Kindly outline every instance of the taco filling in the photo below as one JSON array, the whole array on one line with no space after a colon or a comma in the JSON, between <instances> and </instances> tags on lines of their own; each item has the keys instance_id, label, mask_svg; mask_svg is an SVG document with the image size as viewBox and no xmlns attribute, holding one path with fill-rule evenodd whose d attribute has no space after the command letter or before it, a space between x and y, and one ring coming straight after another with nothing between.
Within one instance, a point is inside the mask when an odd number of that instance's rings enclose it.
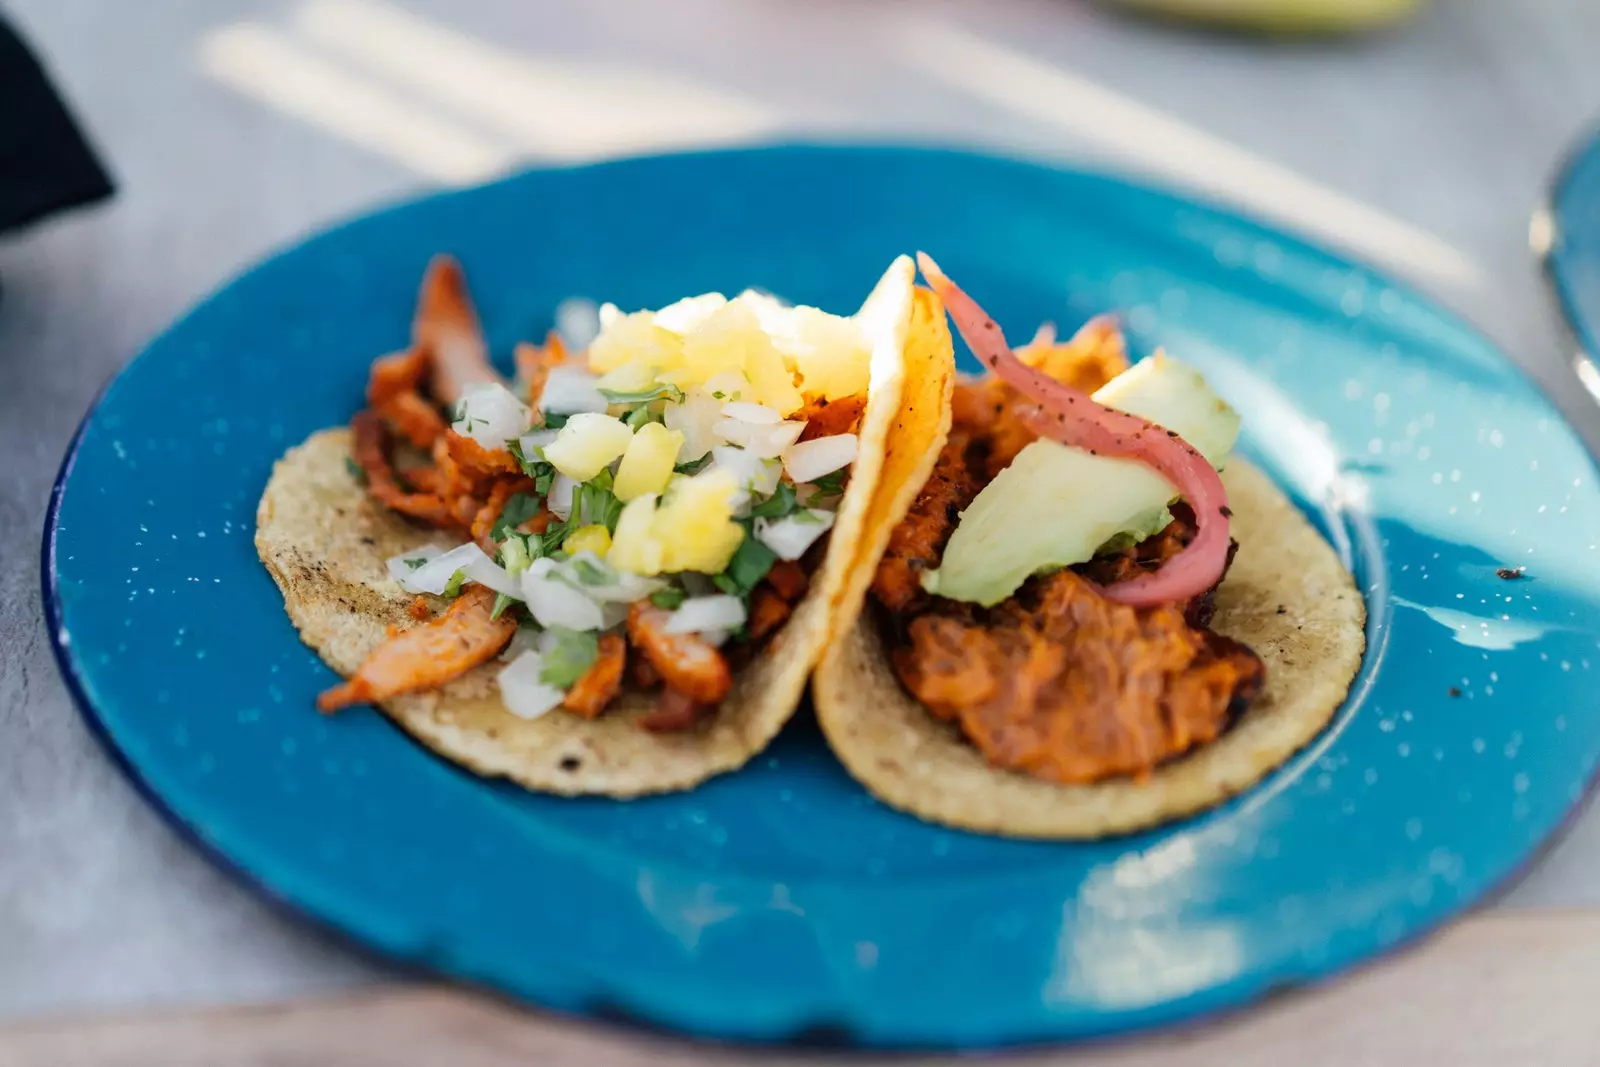
<instances>
[{"instance_id":1,"label":"taco filling","mask_svg":"<svg viewBox=\"0 0 1600 1067\"><path fill-rule=\"evenodd\" d=\"M1014 354L982 310L925 259L922 267L965 339L993 373L955 385L949 437L910 511L891 534L870 589L884 616L893 669L906 690L937 719L954 723L990 765L1062 784L1087 784L1121 776L1146 777L1155 767L1217 739L1263 689L1266 667L1251 648L1209 629L1216 592L1239 546L1227 533L1231 512L1217 470L1233 446L1239 419L1193 371L1159 354L1131 369L1116 324L1099 318L1059 345L1047 329Z\"/></svg>"},{"instance_id":2,"label":"taco filling","mask_svg":"<svg viewBox=\"0 0 1600 1067\"><path fill-rule=\"evenodd\" d=\"M374 362L364 408L351 421L350 459L372 501L418 526L444 532L386 560L388 575L410 596L417 627L392 631L345 681L320 695L322 711L440 688L496 658L495 681L506 711L527 721L551 714L592 719L605 715L624 690L655 694L653 710L633 720L647 731L684 731L702 724L729 695L735 676L790 620L823 559L857 458L874 344L860 322L747 291L731 300L713 293L631 315L605 304L593 340L582 350L554 332L543 345L518 345L511 381L494 371L456 264L440 258L424 280L412 349Z\"/></svg>"}]
</instances>

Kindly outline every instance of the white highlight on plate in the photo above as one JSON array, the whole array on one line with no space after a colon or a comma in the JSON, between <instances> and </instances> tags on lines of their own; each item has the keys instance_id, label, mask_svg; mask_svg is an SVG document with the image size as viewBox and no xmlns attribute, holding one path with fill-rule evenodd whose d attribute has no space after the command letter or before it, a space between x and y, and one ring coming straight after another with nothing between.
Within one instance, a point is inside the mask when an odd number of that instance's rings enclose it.
<instances>
[{"instance_id":1,"label":"white highlight on plate","mask_svg":"<svg viewBox=\"0 0 1600 1067\"><path fill-rule=\"evenodd\" d=\"M674 74L626 63L530 57L374 0L311 0L296 11L294 27L315 44L451 108L512 140L519 148L548 157L571 160L647 150L741 140L767 132L775 126L775 116L753 102Z\"/></svg>"},{"instance_id":2,"label":"white highlight on plate","mask_svg":"<svg viewBox=\"0 0 1600 1067\"><path fill-rule=\"evenodd\" d=\"M263 24L241 23L221 28L201 40L197 62L203 74L259 102L318 127L342 139L389 158L443 184L474 184L511 168L515 154L502 144L483 138L416 103L388 94L382 87L315 54Z\"/></svg>"},{"instance_id":3,"label":"white highlight on plate","mask_svg":"<svg viewBox=\"0 0 1600 1067\"><path fill-rule=\"evenodd\" d=\"M1481 281L1481 271L1464 254L1436 236L1173 117L1060 68L937 19L919 16L903 18L885 40L901 57L925 75L1020 114L1067 129L1098 144L1122 160L1248 206L1367 255L1460 286Z\"/></svg>"}]
</instances>

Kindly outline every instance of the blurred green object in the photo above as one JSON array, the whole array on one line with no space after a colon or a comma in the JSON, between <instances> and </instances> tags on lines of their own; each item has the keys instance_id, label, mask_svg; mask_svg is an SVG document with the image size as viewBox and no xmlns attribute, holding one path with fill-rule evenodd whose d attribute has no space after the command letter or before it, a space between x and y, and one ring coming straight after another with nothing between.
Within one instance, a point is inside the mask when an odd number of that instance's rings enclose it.
<instances>
[{"instance_id":1,"label":"blurred green object","mask_svg":"<svg viewBox=\"0 0 1600 1067\"><path fill-rule=\"evenodd\" d=\"M1244 30L1280 33L1309 33L1344 32L1375 28L1400 20L1419 7L1422 0L1112 0L1116 5L1146 13L1165 15Z\"/></svg>"}]
</instances>

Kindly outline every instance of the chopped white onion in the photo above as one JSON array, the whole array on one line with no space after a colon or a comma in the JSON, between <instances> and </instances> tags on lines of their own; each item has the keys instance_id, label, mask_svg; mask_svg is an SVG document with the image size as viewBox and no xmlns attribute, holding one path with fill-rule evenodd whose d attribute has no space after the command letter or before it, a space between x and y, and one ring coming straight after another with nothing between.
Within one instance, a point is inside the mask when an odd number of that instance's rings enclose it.
<instances>
[{"instance_id":1,"label":"chopped white onion","mask_svg":"<svg viewBox=\"0 0 1600 1067\"><path fill-rule=\"evenodd\" d=\"M712 468L726 470L733 476L737 488L731 502L734 512L739 513L747 510L754 498L767 496L776 491L780 475L781 466L776 460L763 458L751 451L731 446L718 446L712 450L713 461Z\"/></svg>"},{"instance_id":2,"label":"chopped white onion","mask_svg":"<svg viewBox=\"0 0 1600 1067\"><path fill-rule=\"evenodd\" d=\"M600 606L575 585L566 575L558 573L556 562L546 557L535 561L521 576L522 594L530 613L539 624L545 627L558 626L580 631L603 629L604 621Z\"/></svg>"},{"instance_id":3,"label":"chopped white onion","mask_svg":"<svg viewBox=\"0 0 1600 1067\"><path fill-rule=\"evenodd\" d=\"M432 544L424 544L413 550L390 558L385 562L389 575L408 592L418 592L410 584L415 572L425 563L443 554L443 550Z\"/></svg>"},{"instance_id":4,"label":"chopped white onion","mask_svg":"<svg viewBox=\"0 0 1600 1067\"><path fill-rule=\"evenodd\" d=\"M543 656L537 651L524 651L498 673L497 680L507 710L518 717L529 720L536 719L560 705L565 695L564 691L549 685L540 679L543 668Z\"/></svg>"},{"instance_id":5,"label":"chopped white onion","mask_svg":"<svg viewBox=\"0 0 1600 1067\"><path fill-rule=\"evenodd\" d=\"M500 662L509 663L525 652L537 650L542 632L531 626L519 626L514 632L510 641L499 657Z\"/></svg>"},{"instance_id":6,"label":"chopped white onion","mask_svg":"<svg viewBox=\"0 0 1600 1067\"><path fill-rule=\"evenodd\" d=\"M598 308L589 298L574 296L561 301L555 311L556 328L570 348L577 351L586 349L600 330L600 318Z\"/></svg>"},{"instance_id":7,"label":"chopped white onion","mask_svg":"<svg viewBox=\"0 0 1600 1067\"><path fill-rule=\"evenodd\" d=\"M713 630L730 630L743 624L747 616L746 608L742 600L734 595L718 595L686 598L673 613L663 628L669 634L698 633Z\"/></svg>"},{"instance_id":8,"label":"chopped white onion","mask_svg":"<svg viewBox=\"0 0 1600 1067\"><path fill-rule=\"evenodd\" d=\"M436 554L424 565L412 571L403 579L396 578L407 592L441 595L457 570L465 570L468 578L479 580L473 572L485 565L500 571L477 544L469 542L441 554Z\"/></svg>"},{"instance_id":9,"label":"chopped white onion","mask_svg":"<svg viewBox=\"0 0 1600 1067\"><path fill-rule=\"evenodd\" d=\"M503 385L497 382L472 384L466 388L457 406L458 418L452 423L452 429L486 448L503 449L507 441L519 437L528 427L531 417L531 410Z\"/></svg>"},{"instance_id":10,"label":"chopped white onion","mask_svg":"<svg viewBox=\"0 0 1600 1067\"><path fill-rule=\"evenodd\" d=\"M684 439L677 456L677 463L688 463L699 459L721 442L715 431L715 426L722 418L722 402L712 397L708 391L697 387L689 391L683 403L665 405L663 412L663 421L668 429L683 434Z\"/></svg>"},{"instance_id":11,"label":"chopped white onion","mask_svg":"<svg viewBox=\"0 0 1600 1067\"><path fill-rule=\"evenodd\" d=\"M559 365L550 369L540 399L541 410L557 414L605 413L609 403L596 386L597 378L581 367L572 365Z\"/></svg>"},{"instance_id":12,"label":"chopped white onion","mask_svg":"<svg viewBox=\"0 0 1600 1067\"><path fill-rule=\"evenodd\" d=\"M833 526L836 516L834 512L815 509L802 509L787 517L774 520L757 518L754 528L754 537L782 560L795 560L801 558L810 546Z\"/></svg>"},{"instance_id":13,"label":"chopped white onion","mask_svg":"<svg viewBox=\"0 0 1600 1067\"><path fill-rule=\"evenodd\" d=\"M724 629L703 630L698 634L699 638L709 644L719 647L726 643L731 635L731 631Z\"/></svg>"},{"instance_id":14,"label":"chopped white onion","mask_svg":"<svg viewBox=\"0 0 1600 1067\"><path fill-rule=\"evenodd\" d=\"M519 438L519 444L525 457L531 459L537 458L538 450L549 444L554 442L560 431L548 429L539 429L526 434Z\"/></svg>"},{"instance_id":15,"label":"chopped white onion","mask_svg":"<svg viewBox=\"0 0 1600 1067\"><path fill-rule=\"evenodd\" d=\"M776 459L795 443L805 430L805 423L797 421L781 421L771 424L757 424L730 418L722 418L716 425L716 433L731 444L737 445L764 459Z\"/></svg>"},{"instance_id":16,"label":"chopped white onion","mask_svg":"<svg viewBox=\"0 0 1600 1067\"><path fill-rule=\"evenodd\" d=\"M734 401L723 404L722 414L728 418L751 424L764 425L775 424L783 420L782 414L777 410L762 404L742 401Z\"/></svg>"},{"instance_id":17,"label":"chopped white onion","mask_svg":"<svg viewBox=\"0 0 1600 1067\"><path fill-rule=\"evenodd\" d=\"M564 521L568 519L572 509L574 495L578 485L575 480L557 471L551 482L550 490L546 500L546 505L555 516Z\"/></svg>"},{"instance_id":18,"label":"chopped white onion","mask_svg":"<svg viewBox=\"0 0 1600 1067\"><path fill-rule=\"evenodd\" d=\"M501 594L521 599L522 591L519 581L480 550L479 555L464 566L467 580L481 584Z\"/></svg>"},{"instance_id":19,"label":"chopped white onion","mask_svg":"<svg viewBox=\"0 0 1600 1067\"><path fill-rule=\"evenodd\" d=\"M856 434L839 434L797 443L789 448L784 455L784 466L793 481L797 483L811 482L846 466L853 462L857 455L858 439Z\"/></svg>"},{"instance_id":20,"label":"chopped white onion","mask_svg":"<svg viewBox=\"0 0 1600 1067\"><path fill-rule=\"evenodd\" d=\"M626 605L645 598L665 585L663 580L618 570L603 561L593 552L587 549L579 552L559 567L559 572L570 581L580 584L585 595L603 604L614 603ZM578 576L578 566L581 561L590 575L603 574L606 580L597 584L586 583Z\"/></svg>"}]
</instances>

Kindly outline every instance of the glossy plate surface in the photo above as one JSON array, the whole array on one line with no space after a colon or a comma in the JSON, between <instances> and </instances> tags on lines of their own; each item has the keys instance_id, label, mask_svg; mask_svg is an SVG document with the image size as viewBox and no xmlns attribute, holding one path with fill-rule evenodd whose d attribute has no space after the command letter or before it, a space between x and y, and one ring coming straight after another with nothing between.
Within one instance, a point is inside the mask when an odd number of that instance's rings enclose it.
<instances>
[{"instance_id":1,"label":"glossy plate surface","mask_svg":"<svg viewBox=\"0 0 1600 1067\"><path fill-rule=\"evenodd\" d=\"M310 240L242 276L158 338L105 392L65 463L46 537L45 579L62 665L88 716L152 798L216 856L276 897L379 950L561 1010L629 1015L699 1035L755 1040L832 1039L878 1045L986 1045L1106 1033L1174 1021L1338 970L1441 923L1513 874L1581 796L1600 750L1593 664L1600 656L1600 501L1593 466L1572 432L1501 353L1463 323L1376 273L1235 216L1115 179L951 152L894 148L782 148L653 158L537 173L380 212ZM1348 704L1321 738L1250 793L1204 816L1136 837L1080 846L1008 842L930 827L877 805L830 758L806 712L749 768L684 795L627 803L549 799L476 778L430 755L369 709L323 719L311 700L333 677L297 639L252 546L252 513L275 456L316 429L345 421L359 403L369 360L404 343L414 291L429 255L445 249L461 257L499 360L518 338L543 335L556 302L572 293L654 307L688 293L759 286L794 300L850 310L895 253L927 248L1019 338L1045 318L1069 328L1096 312L1120 308L1138 354L1161 345L1199 366L1245 416L1247 452L1279 479L1352 563L1370 604L1369 652Z\"/></svg>"},{"instance_id":2,"label":"glossy plate surface","mask_svg":"<svg viewBox=\"0 0 1600 1067\"><path fill-rule=\"evenodd\" d=\"M1575 146L1563 162L1552 188L1547 216L1535 221L1534 242L1545 245L1548 274L1580 348L1577 367L1586 387L1600 400L1600 374L1592 361L1600 352L1600 132L1589 134Z\"/></svg>"}]
</instances>

